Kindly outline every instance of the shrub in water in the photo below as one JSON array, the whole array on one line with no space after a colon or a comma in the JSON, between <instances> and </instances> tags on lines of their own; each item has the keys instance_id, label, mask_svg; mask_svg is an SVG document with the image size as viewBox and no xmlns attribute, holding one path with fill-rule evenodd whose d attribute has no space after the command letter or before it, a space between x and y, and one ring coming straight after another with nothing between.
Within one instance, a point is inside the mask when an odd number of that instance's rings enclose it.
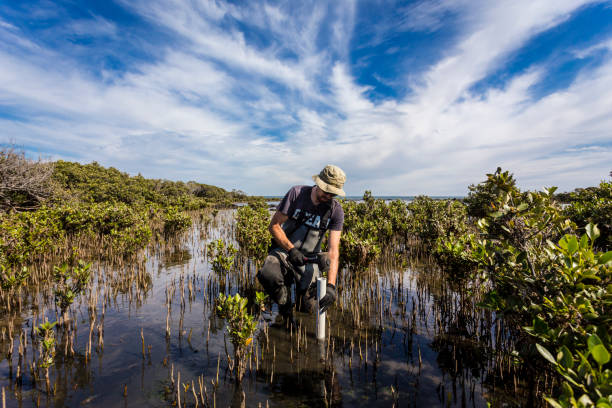
<instances>
[{"instance_id":1,"label":"shrub in water","mask_svg":"<svg viewBox=\"0 0 612 408\"><path fill-rule=\"evenodd\" d=\"M240 245L240 249L249 257L253 257L256 261L261 262L265 259L270 245L271 237L268 227L270 220L270 212L263 202L258 204L252 204L241 207L237 210L236 217L236 239Z\"/></svg>"},{"instance_id":2,"label":"shrub in water","mask_svg":"<svg viewBox=\"0 0 612 408\"><path fill-rule=\"evenodd\" d=\"M405 238L408 224L408 215L404 201L396 200L387 204L384 200L374 198L369 191L365 191L362 202L350 201L341 201L345 215L343 232L341 236L340 255L340 262L342 266L348 264L355 268L366 268L376 260L384 248L392 246L396 238Z\"/></svg>"},{"instance_id":3,"label":"shrub in water","mask_svg":"<svg viewBox=\"0 0 612 408\"><path fill-rule=\"evenodd\" d=\"M218 274L223 275L230 271L234 263L235 255L237 253L237 249L231 244L227 244L221 239L210 242L207 247L208 253L208 259L212 261L212 270Z\"/></svg>"},{"instance_id":4,"label":"shrub in water","mask_svg":"<svg viewBox=\"0 0 612 408\"><path fill-rule=\"evenodd\" d=\"M54 267L54 276L56 285L54 290L55 300L61 311L63 325L68 321L68 308L81 293L89 281L91 263L86 264L82 261L79 261L78 265L71 268L66 264Z\"/></svg>"},{"instance_id":5,"label":"shrub in water","mask_svg":"<svg viewBox=\"0 0 612 408\"><path fill-rule=\"evenodd\" d=\"M599 235L596 225L588 224L585 235L575 235L575 225L567 218L554 199L554 187L540 192L520 192L502 171L489 176L488 182L498 185L499 195L490 203L492 212L477 222L482 234L473 240L472 254L491 283L491 288L481 305L496 311L533 339L523 344L524 357L533 350L533 343L539 343L538 349L545 358L552 363L565 382L559 397L547 399L554 406L610 406L612 393L609 355L611 351L612 325L612 252L600 253L592 245ZM559 350L554 358L548 350Z\"/></svg>"},{"instance_id":6,"label":"shrub in water","mask_svg":"<svg viewBox=\"0 0 612 408\"><path fill-rule=\"evenodd\" d=\"M234 348L234 360L230 364L230 368L234 371L236 382L239 383L242 381L248 361L249 353L248 348L252 342L256 329L257 324L253 316L248 313L247 308L247 299L237 294L233 296L226 296L220 293L217 303L217 315L225 320L227 324L227 330L229 334L231 342Z\"/></svg>"}]
</instances>

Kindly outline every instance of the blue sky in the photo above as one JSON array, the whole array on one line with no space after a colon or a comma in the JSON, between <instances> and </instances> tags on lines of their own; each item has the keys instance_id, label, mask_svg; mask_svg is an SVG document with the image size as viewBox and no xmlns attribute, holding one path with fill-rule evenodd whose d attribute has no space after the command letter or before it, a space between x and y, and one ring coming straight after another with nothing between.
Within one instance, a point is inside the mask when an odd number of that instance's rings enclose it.
<instances>
[{"instance_id":1,"label":"blue sky","mask_svg":"<svg viewBox=\"0 0 612 408\"><path fill-rule=\"evenodd\" d=\"M346 193L359 196L367 189L378 195L464 195L469 184L480 182L499 165L514 173L522 189L539 189L554 185L566 191L599 183L612 169L612 2L568 0L344 1L204 1L154 0L72 1L8 1L0 5L0 144L15 143L33 157L100 163L147 177L198 181L255 194L280 195L292 184L304 184L327 163L337 164L347 172Z\"/></svg>"}]
</instances>

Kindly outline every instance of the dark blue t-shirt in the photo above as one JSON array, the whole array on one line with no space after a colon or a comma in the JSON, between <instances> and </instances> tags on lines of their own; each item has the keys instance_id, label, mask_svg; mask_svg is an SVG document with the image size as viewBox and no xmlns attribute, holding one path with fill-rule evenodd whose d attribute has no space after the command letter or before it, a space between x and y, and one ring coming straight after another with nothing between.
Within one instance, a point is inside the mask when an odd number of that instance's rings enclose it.
<instances>
[{"instance_id":1,"label":"dark blue t-shirt","mask_svg":"<svg viewBox=\"0 0 612 408\"><path fill-rule=\"evenodd\" d=\"M277 210L290 218L297 219L303 213L304 224L313 228L320 228L320 224L321 220L327 212L330 204L332 207L332 211L327 223L326 229L337 231L341 231L344 219L344 213L341 205L334 199L327 203L321 203L315 206L311 198L311 193L313 186L300 185L292 187L277 206Z\"/></svg>"}]
</instances>

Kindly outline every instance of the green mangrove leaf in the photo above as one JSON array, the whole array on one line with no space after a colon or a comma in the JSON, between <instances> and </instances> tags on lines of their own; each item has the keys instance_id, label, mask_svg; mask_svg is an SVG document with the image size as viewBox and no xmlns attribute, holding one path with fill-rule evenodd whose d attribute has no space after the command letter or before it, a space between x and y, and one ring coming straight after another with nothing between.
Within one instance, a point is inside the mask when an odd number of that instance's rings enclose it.
<instances>
[{"instance_id":1,"label":"green mangrove leaf","mask_svg":"<svg viewBox=\"0 0 612 408\"><path fill-rule=\"evenodd\" d=\"M569 397L574 397L574 393L572 388L567 382L563 382L561 386L562 390L562 395Z\"/></svg>"},{"instance_id":2,"label":"green mangrove leaf","mask_svg":"<svg viewBox=\"0 0 612 408\"><path fill-rule=\"evenodd\" d=\"M557 408L565 408L560 404L554 399L549 397L548 397L544 397L544 398L552 407Z\"/></svg>"},{"instance_id":3,"label":"green mangrove leaf","mask_svg":"<svg viewBox=\"0 0 612 408\"><path fill-rule=\"evenodd\" d=\"M593 272L589 271L589 272L582 275L582 280L589 279L599 281L601 281L601 278L594 274Z\"/></svg>"},{"instance_id":4,"label":"green mangrove leaf","mask_svg":"<svg viewBox=\"0 0 612 408\"><path fill-rule=\"evenodd\" d=\"M582 236L580 240L580 248L587 249L589 245L589 240L587 236L588 235L582 235Z\"/></svg>"},{"instance_id":5,"label":"green mangrove leaf","mask_svg":"<svg viewBox=\"0 0 612 408\"><path fill-rule=\"evenodd\" d=\"M571 351L565 346L563 346L560 350L557 356L557 360L560 364L563 367L567 369L573 368L574 362L574 360L571 354Z\"/></svg>"},{"instance_id":6,"label":"green mangrove leaf","mask_svg":"<svg viewBox=\"0 0 612 408\"><path fill-rule=\"evenodd\" d=\"M597 334L593 334L588 338L587 342L589 350L590 351L597 345L602 345L603 343Z\"/></svg>"},{"instance_id":7,"label":"green mangrove leaf","mask_svg":"<svg viewBox=\"0 0 612 408\"><path fill-rule=\"evenodd\" d=\"M585 376L589 373L591 372L592 368L588 361L583 359L579 366L578 365L577 373L580 377L584 377Z\"/></svg>"},{"instance_id":8,"label":"green mangrove leaf","mask_svg":"<svg viewBox=\"0 0 612 408\"><path fill-rule=\"evenodd\" d=\"M578 250L579 246L576 236L572 235L569 235L569 237L567 241L567 249L570 254L572 254L576 252Z\"/></svg>"},{"instance_id":9,"label":"green mangrove leaf","mask_svg":"<svg viewBox=\"0 0 612 408\"><path fill-rule=\"evenodd\" d=\"M607 350L602 344L598 344L593 347L590 351L593 357L599 365L603 365L609 362L610 360L610 354Z\"/></svg>"},{"instance_id":10,"label":"green mangrove leaf","mask_svg":"<svg viewBox=\"0 0 612 408\"><path fill-rule=\"evenodd\" d=\"M612 261L612 251L608 251L600 256L598 260L598 264L607 264L607 263Z\"/></svg>"},{"instance_id":11,"label":"green mangrove leaf","mask_svg":"<svg viewBox=\"0 0 612 408\"><path fill-rule=\"evenodd\" d=\"M600 387L599 387L603 395L612 395L612 384L601 384Z\"/></svg>"},{"instance_id":12,"label":"green mangrove leaf","mask_svg":"<svg viewBox=\"0 0 612 408\"><path fill-rule=\"evenodd\" d=\"M549 351L544 347L539 344L536 344L536 347L539 353L547 360L551 363L555 365L557 365L557 363L555 359Z\"/></svg>"},{"instance_id":13,"label":"green mangrove leaf","mask_svg":"<svg viewBox=\"0 0 612 408\"><path fill-rule=\"evenodd\" d=\"M602 397L597 401L596 405L596 408L612 408L612 404L604 397Z\"/></svg>"},{"instance_id":14,"label":"green mangrove leaf","mask_svg":"<svg viewBox=\"0 0 612 408\"><path fill-rule=\"evenodd\" d=\"M569 373L560 372L560 373L565 380L576 387L582 389L585 387L575 381L572 377L572 376L576 377L576 373L572 370L570 369L566 371Z\"/></svg>"},{"instance_id":15,"label":"green mangrove leaf","mask_svg":"<svg viewBox=\"0 0 612 408\"><path fill-rule=\"evenodd\" d=\"M586 232L589 237L592 241L596 240L600 235L600 232L597 226L593 224L589 223L586 227Z\"/></svg>"},{"instance_id":16,"label":"green mangrove leaf","mask_svg":"<svg viewBox=\"0 0 612 408\"><path fill-rule=\"evenodd\" d=\"M538 316L534 319L534 331L539 334L543 334L547 332L549 327L547 323L542 319Z\"/></svg>"},{"instance_id":17,"label":"green mangrove leaf","mask_svg":"<svg viewBox=\"0 0 612 408\"><path fill-rule=\"evenodd\" d=\"M558 245L561 249L566 250L568 249L568 235L566 235L560 239L558 243Z\"/></svg>"}]
</instances>

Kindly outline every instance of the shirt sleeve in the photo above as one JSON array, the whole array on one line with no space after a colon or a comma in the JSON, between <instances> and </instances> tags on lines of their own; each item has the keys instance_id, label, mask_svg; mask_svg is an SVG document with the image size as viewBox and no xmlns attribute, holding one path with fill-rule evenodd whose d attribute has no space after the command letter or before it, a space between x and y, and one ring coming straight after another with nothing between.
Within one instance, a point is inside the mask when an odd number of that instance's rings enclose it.
<instances>
[{"instance_id":1,"label":"shirt sleeve","mask_svg":"<svg viewBox=\"0 0 612 408\"><path fill-rule=\"evenodd\" d=\"M277 205L276 210L280 212L285 215L289 216L290 208L293 203L294 203L296 196L296 190L295 188L291 188L285 195L281 202Z\"/></svg>"},{"instance_id":2,"label":"shirt sleeve","mask_svg":"<svg viewBox=\"0 0 612 408\"><path fill-rule=\"evenodd\" d=\"M341 205L337 202L335 202L330 219L329 230L337 231L341 231L343 227L344 217L344 212Z\"/></svg>"}]
</instances>

